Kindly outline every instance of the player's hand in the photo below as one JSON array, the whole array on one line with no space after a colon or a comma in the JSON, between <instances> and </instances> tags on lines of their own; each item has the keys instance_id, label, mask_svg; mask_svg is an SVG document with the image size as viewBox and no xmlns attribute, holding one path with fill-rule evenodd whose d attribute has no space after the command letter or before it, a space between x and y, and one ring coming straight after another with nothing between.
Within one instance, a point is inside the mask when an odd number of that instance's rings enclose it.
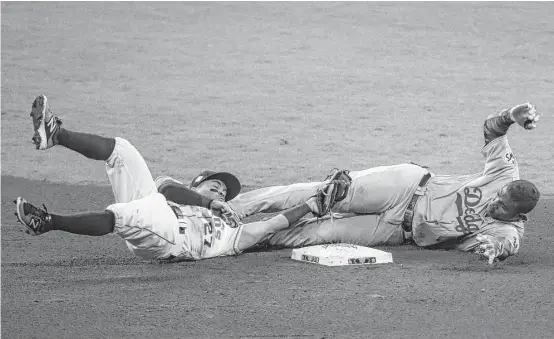
<instances>
[{"instance_id":1,"label":"player's hand","mask_svg":"<svg viewBox=\"0 0 554 339\"><path fill-rule=\"evenodd\" d=\"M236 227L240 221L240 219L237 213L225 202L224 202L217 200L213 200L210 204L210 209L214 211L218 212L223 216L225 216L228 222L236 224L235 228ZM233 225L229 225L232 226L233 228Z\"/></svg>"},{"instance_id":2,"label":"player's hand","mask_svg":"<svg viewBox=\"0 0 554 339\"><path fill-rule=\"evenodd\" d=\"M221 213L222 214L229 214L234 213L227 203L222 201L216 200L212 200L209 206L211 210L213 210Z\"/></svg>"},{"instance_id":3,"label":"player's hand","mask_svg":"<svg viewBox=\"0 0 554 339\"><path fill-rule=\"evenodd\" d=\"M541 116L537 112L535 106L529 103L525 103L514 107L509 110L510 117L518 124L526 129L530 130L536 128L536 124Z\"/></svg>"},{"instance_id":4,"label":"player's hand","mask_svg":"<svg viewBox=\"0 0 554 339\"><path fill-rule=\"evenodd\" d=\"M497 258L501 253L501 247L498 241L492 236L480 234L476 236L476 240L480 243L478 251L479 254L487 258L488 258L488 262L491 266L497 259Z\"/></svg>"}]
</instances>

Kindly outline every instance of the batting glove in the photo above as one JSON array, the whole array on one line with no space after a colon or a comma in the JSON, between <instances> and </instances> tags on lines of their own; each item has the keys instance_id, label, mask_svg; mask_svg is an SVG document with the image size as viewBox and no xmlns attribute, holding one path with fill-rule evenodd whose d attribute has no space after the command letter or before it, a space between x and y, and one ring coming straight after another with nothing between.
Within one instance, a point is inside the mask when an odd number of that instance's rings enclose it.
<instances>
[{"instance_id":1,"label":"batting glove","mask_svg":"<svg viewBox=\"0 0 554 339\"><path fill-rule=\"evenodd\" d=\"M536 124L541 116L537 112L535 106L529 103L525 103L514 107L509 110L510 118L515 122L526 129L530 130L536 128Z\"/></svg>"}]
</instances>

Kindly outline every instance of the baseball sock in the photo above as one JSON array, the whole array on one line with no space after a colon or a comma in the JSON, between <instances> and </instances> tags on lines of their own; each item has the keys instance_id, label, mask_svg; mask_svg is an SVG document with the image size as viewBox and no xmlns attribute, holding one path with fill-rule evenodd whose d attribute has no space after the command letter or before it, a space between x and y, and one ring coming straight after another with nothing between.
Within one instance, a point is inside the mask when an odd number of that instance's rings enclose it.
<instances>
[{"instance_id":1,"label":"baseball sock","mask_svg":"<svg viewBox=\"0 0 554 339\"><path fill-rule=\"evenodd\" d=\"M299 205L291 208L281 213L287 218L289 225L291 225L295 223L301 218L307 214L311 212L311 209L307 203L303 203Z\"/></svg>"},{"instance_id":2,"label":"baseball sock","mask_svg":"<svg viewBox=\"0 0 554 339\"><path fill-rule=\"evenodd\" d=\"M79 153L90 159L106 161L109 158L113 151L115 146L115 138L108 138L96 135L71 131L61 128L60 129L57 138L57 143L63 146Z\"/></svg>"},{"instance_id":3,"label":"baseball sock","mask_svg":"<svg viewBox=\"0 0 554 339\"><path fill-rule=\"evenodd\" d=\"M45 225L44 227L45 231L59 230L75 234L94 236L102 236L113 232L115 221L115 215L110 211L107 210L99 212L91 212L66 216L50 214L52 222Z\"/></svg>"}]
</instances>

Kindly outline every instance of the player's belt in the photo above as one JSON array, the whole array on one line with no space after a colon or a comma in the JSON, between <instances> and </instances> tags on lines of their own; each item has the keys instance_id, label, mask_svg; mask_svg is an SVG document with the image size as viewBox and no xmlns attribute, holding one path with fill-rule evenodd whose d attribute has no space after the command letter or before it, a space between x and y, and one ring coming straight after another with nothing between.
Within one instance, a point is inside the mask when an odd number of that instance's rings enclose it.
<instances>
[{"instance_id":1,"label":"player's belt","mask_svg":"<svg viewBox=\"0 0 554 339\"><path fill-rule=\"evenodd\" d=\"M412 225L414 214L414 210L417 202L419 198L422 194L419 189L414 194L411 199L409 203L403 218L402 227L405 232L412 232ZM419 188L425 187L428 181L431 177L431 175L428 171L421 179L419 184Z\"/></svg>"}]
</instances>

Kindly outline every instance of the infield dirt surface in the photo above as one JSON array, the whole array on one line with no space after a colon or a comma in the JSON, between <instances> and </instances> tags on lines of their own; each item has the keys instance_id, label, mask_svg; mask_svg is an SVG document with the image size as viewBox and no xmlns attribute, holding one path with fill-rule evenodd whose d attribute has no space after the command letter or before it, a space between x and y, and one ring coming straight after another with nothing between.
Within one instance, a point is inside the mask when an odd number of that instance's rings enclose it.
<instances>
[{"instance_id":1,"label":"infield dirt surface","mask_svg":"<svg viewBox=\"0 0 554 339\"><path fill-rule=\"evenodd\" d=\"M321 3L57 2L2 2L2 182L1 237L2 338L335 338L552 338L554 334L554 261L552 232L554 157L553 119L554 3L470 3ZM379 266L329 267L291 261L291 250L255 251L238 256L186 263L163 264L135 259L116 235L97 238L57 233L36 237L26 236L13 215L13 199L20 196L62 214L102 209L114 200L102 165L60 147L44 152L34 151L29 113L35 95L46 93L67 129L128 138L145 157L154 176L165 174L187 181L204 169L226 170L237 174L246 189L322 179L332 167L355 169L413 161L428 166L438 174L466 174L482 171L482 122L488 114L531 100L542 114L538 129L529 133L514 125L508 135L523 178L536 182L544 196L529 217L520 254L490 267L474 254L424 250L409 246L379 248L393 253L395 264Z\"/></svg>"}]
</instances>

